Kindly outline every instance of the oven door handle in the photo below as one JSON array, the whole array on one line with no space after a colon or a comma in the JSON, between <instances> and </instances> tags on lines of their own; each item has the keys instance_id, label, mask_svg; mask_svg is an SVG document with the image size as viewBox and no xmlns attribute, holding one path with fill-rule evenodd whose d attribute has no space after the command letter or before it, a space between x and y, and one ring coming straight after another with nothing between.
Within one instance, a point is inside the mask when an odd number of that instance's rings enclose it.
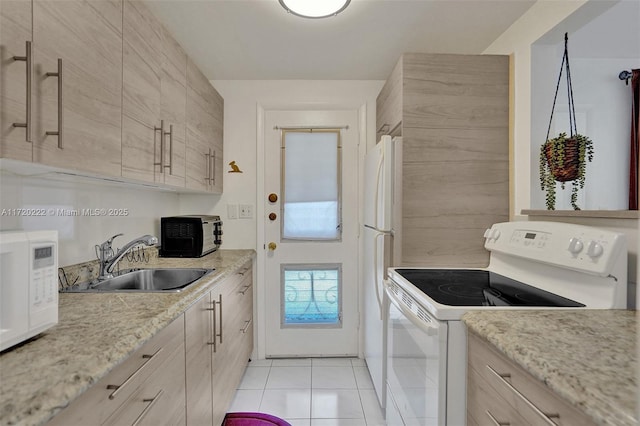
<instances>
[{"instance_id":1,"label":"oven door handle","mask_svg":"<svg viewBox=\"0 0 640 426\"><path fill-rule=\"evenodd\" d=\"M423 307L422 309L425 317L419 317L399 300L396 295L390 288L389 281L385 279L385 291L391 302L395 307L401 311L401 312L410 322L418 327L428 335L433 336L438 335L440 326L438 321L431 316ZM418 303L414 299L413 303Z\"/></svg>"}]
</instances>

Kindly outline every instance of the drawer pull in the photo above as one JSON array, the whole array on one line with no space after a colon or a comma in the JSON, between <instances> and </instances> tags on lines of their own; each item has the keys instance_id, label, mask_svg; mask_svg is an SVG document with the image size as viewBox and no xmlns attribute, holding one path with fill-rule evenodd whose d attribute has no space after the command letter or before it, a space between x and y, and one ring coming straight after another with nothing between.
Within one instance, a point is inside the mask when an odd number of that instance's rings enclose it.
<instances>
[{"instance_id":1,"label":"drawer pull","mask_svg":"<svg viewBox=\"0 0 640 426\"><path fill-rule=\"evenodd\" d=\"M556 423L551 420L551 418L560 418L560 414L545 414L534 404L519 391L510 383L504 377L510 377L510 374L501 375L497 372L490 366L486 365L489 371L499 379L503 383L514 393L527 405L535 412L542 417L546 424L552 426L556 426Z\"/></svg>"},{"instance_id":2,"label":"drawer pull","mask_svg":"<svg viewBox=\"0 0 640 426\"><path fill-rule=\"evenodd\" d=\"M239 289L238 294L245 295L246 291L253 286L250 284L248 285L247 285L240 290Z\"/></svg>"},{"instance_id":3,"label":"drawer pull","mask_svg":"<svg viewBox=\"0 0 640 426\"><path fill-rule=\"evenodd\" d=\"M238 275L244 276L244 275L250 268L251 267L246 267L241 270L242 271L237 272Z\"/></svg>"},{"instance_id":4,"label":"drawer pull","mask_svg":"<svg viewBox=\"0 0 640 426\"><path fill-rule=\"evenodd\" d=\"M149 354L142 355L142 359L143 358L148 360L143 364L135 371L120 385L107 385L107 389L114 391L108 397L111 401L117 397L118 392L134 379L150 362L153 358L157 356L162 350L160 347L155 353L148 355Z\"/></svg>"},{"instance_id":5,"label":"drawer pull","mask_svg":"<svg viewBox=\"0 0 640 426\"><path fill-rule=\"evenodd\" d=\"M487 410L485 413L490 419L494 425L495 426L510 426L510 423L508 422L500 422Z\"/></svg>"},{"instance_id":6,"label":"drawer pull","mask_svg":"<svg viewBox=\"0 0 640 426\"><path fill-rule=\"evenodd\" d=\"M143 402L147 403L147 406L145 408L132 424L132 426L137 426L151 409L154 405L160 398L162 395L164 391L161 389L153 398L149 399L143 399Z\"/></svg>"},{"instance_id":7,"label":"drawer pull","mask_svg":"<svg viewBox=\"0 0 640 426\"><path fill-rule=\"evenodd\" d=\"M252 320L250 319L245 321L245 325L241 330L241 331L244 335L248 330L252 322Z\"/></svg>"}]
</instances>

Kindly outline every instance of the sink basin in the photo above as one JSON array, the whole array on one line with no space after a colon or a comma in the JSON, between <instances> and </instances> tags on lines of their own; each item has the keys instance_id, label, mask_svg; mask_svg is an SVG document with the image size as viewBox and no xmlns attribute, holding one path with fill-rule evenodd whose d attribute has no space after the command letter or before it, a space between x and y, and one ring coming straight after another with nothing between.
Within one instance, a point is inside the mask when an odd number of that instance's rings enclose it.
<instances>
[{"instance_id":1,"label":"sink basin","mask_svg":"<svg viewBox=\"0 0 640 426\"><path fill-rule=\"evenodd\" d=\"M186 268L170 268L166 269L140 269L123 272L119 275L109 279L68 287L60 291L67 292L178 292L185 289L202 277L214 271L214 269Z\"/></svg>"}]
</instances>

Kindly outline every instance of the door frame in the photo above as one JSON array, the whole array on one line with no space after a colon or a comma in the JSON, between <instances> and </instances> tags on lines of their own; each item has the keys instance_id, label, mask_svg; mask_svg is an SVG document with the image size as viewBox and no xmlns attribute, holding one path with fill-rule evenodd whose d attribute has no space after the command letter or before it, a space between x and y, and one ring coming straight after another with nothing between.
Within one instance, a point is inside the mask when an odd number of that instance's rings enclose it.
<instances>
[{"instance_id":1,"label":"door frame","mask_svg":"<svg viewBox=\"0 0 640 426\"><path fill-rule=\"evenodd\" d=\"M348 109L357 110L358 118L358 212L358 235L357 274L358 289L357 293L358 319L358 334L359 338L358 351L359 356L362 357L362 334L360 328L362 320L361 279L362 271L360 227L362 223L363 171L364 159L367 148L367 125L368 119L367 102L356 105L352 103L344 103L313 105L306 103L262 103L258 102L256 108L256 198L256 271L255 304L254 314L258 321L256 322L255 353L258 359L266 359L265 343L266 339L266 303L265 284L266 258L265 223L264 218L266 213L264 200L267 195L264 176L265 170L265 116L267 111L276 110L343 110Z\"/></svg>"}]
</instances>

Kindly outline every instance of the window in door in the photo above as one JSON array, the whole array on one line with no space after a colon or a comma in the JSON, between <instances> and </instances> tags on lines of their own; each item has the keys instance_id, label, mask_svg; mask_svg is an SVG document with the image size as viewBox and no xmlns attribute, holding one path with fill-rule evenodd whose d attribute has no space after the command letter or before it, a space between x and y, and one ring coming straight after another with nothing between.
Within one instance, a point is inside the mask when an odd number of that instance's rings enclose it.
<instances>
[{"instance_id":1,"label":"window in door","mask_svg":"<svg viewBox=\"0 0 640 426\"><path fill-rule=\"evenodd\" d=\"M287 264L281 266L282 288L282 299L281 327L341 327L342 320L341 315L342 310L341 299L341 265L337 264L311 265L299 265Z\"/></svg>"},{"instance_id":2,"label":"window in door","mask_svg":"<svg viewBox=\"0 0 640 426\"><path fill-rule=\"evenodd\" d=\"M282 191L283 197L282 210L282 239L315 241L322 240L333 241L341 239L341 153L340 130L335 129L282 130Z\"/></svg>"}]
</instances>

